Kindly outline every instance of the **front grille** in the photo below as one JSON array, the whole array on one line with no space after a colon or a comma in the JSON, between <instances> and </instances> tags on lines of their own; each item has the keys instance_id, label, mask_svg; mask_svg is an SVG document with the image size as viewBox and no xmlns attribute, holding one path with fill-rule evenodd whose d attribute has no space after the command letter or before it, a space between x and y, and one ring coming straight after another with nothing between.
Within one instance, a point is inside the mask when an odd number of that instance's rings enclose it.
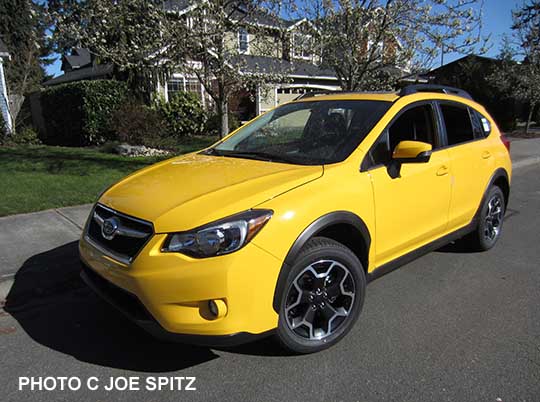
<instances>
[{"instance_id":1,"label":"front grille","mask_svg":"<svg viewBox=\"0 0 540 402\"><path fill-rule=\"evenodd\" d=\"M101 248L112 257L126 263L130 263L136 256L153 234L153 225L149 222L145 221L120 213L100 204L96 204L95 208L92 212L88 226L87 233L88 238L96 245ZM112 236L107 238L102 229L103 223L111 218L113 218L114 222L117 227Z\"/></svg>"}]
</instances>

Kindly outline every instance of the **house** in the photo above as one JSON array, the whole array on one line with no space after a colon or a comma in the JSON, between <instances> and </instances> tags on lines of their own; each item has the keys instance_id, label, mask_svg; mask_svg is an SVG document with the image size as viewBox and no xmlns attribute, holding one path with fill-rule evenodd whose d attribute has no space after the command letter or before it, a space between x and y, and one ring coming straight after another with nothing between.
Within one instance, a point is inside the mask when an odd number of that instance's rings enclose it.
<instances>
[{"instance_id":1,"label":"house","mask_svg":"<svg viewBox=\"0 0 540 402\"><path fill-rule=\"evenodd\" d=\"M242 121L248 120L277 106L310 91L339 90L340 86L336 73L331 69L323 66L322 57L317 47L318 28L306 18L293 20L289 20L271 15L262 9L246 11L240 1L232 7L229 17L238 29L225 34L225 43L237 56L237 66L242 74L267 74L281 77L278 82L259 84L251 88L238 91L229 101L229 111L235 114ZM87 49L74 49L71 55L64 57L62 63L63 74L43 84L47 86L83 79L97 79L112 76L112 65L96 65ZM191 92L199 98L204 107L210 107L213 102L196 75L178 72L172 74L167 81L158 86L157 90L167 101L175 92ZM187 0L170 0L163 2L166 9L184 19L189 26L193 26L194 12L199 3ZM385 40L385 45L366 42L366 50L370 46L377 46L384 50L380 56L384 58L388 51L395 52L400 44L396 41L394 46L388 46Z\"/></svg>"},{"instance_id":2,"label":"house","mask_svg":"<svg viewBox=\"0 0 540 402\"><path fill-rule=\"evenodd\" d=\"M9 107L9 103L7 90L7 86L4 69L4 63L10 61L10 55L6 46L0 38L0 111L2 116L5 123L6 128L8 132L13 132L13 124Z\"/></svg>"},{"instance_id":3,"label":"house","mask_svg":"<svg viewBox=\"0 0 540 402\"><path fill-rule=\"evenodd\" d=\"M284 78L281 82L259 85L249 90L241 90L229 100L229 110L242 120L247 120L278 105L289 101L308 91L327 90L336 90L340 88L335 72L320 66L321 58L315 51L316 29L308 19L288 20L276 17L261 10L247 12L239 4L230 13L229 18L236 22L237 31L226 33L225 44L238 55L235 65L240 67L241 74L276 74ZM175 73L166 84L162 85L158 90L167 101L174 92L185 91L194 93L205 106L211 102L197 76ZM165 3L168 9L185 17L188 24L190 24L190 12L197 5L184 0L172 0Z\"/></svg>"}]
</instances>

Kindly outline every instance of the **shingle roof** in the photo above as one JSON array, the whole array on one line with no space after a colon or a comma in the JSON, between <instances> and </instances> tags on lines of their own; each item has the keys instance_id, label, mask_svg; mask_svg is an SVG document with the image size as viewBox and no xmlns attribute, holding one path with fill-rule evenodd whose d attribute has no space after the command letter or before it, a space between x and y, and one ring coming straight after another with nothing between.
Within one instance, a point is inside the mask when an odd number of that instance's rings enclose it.
<instances>
[{"instance_id":1,"label":"shingle roof","mask_svg":"<svg viewBox=\"0 0 540 402\"><path fill-rule=\"evenodd\" d=\"M191 2L193 1L187 0L168 0L164 2L164 6L165 10L176 11L182 11L189 7Z\"/></svg>"},{"instance_id":2,"label":"shingle roof","mask_svg":"<svg viewBox=\"0 0 540 402\"><path fill-rule=\"evenodd\" d=\"M287 28L295 24L299 20L289 21L272 15L261 8L254 10L252 10L246 15L241 6L242 2L238 0L237 4L231 4L230 7L235 7L230 17L234 20L242 20L249 24L259 24L265 26L277 28ZM179 12L184 11L189 7L197 3L193 0L167 0L163 3L166 10Z\"/></svg>"},{"instance_id":3,"label":"shingle roof","mask_svg":"<svg viewBox=\"0 0 540 402\"><path fill-rule=\"evenodd\" d=\"M336 74L332 69L326 68L302 61L292 61L292 62L272 57L262 56L242 55L240 57L243 71L254 73L279 74L285 74L291 76L322 77L326 77L332 79L336 79Z\"/></svg>"},{"instance_id":4,"label":"shingle roof","mask_svg":"<svg viewBox=\"0 0 540 402\"><path fill-rule=\"evenodd\" d=\"M71 68L76 69L80 68L85 67L91 64L91 55L87 48L74 48L71 55L64 56L64 60L69 64Z\"/></svg>"},{"instance_id":5,"label":"shingle roof","mask_svg":"<svg viewBox=\"0 0 540 402\"><path fill-rule=\"evenodd\" d=\"M113 66L110 64L105 64L103 65L99 65L82 68L67 72L44 83L43 86L49 86L56 85L69 82L82 80L89 79L96 79L105 77L109 75L113 72Z\"/></svg>"}]
</instances>

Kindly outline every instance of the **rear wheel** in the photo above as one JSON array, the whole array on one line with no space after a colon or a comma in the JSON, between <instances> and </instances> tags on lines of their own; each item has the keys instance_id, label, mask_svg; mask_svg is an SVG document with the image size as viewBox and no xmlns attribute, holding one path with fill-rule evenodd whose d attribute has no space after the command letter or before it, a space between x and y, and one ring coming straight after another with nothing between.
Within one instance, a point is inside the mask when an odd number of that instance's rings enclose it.
<instances>
[{"instance_id":1,"label":"rear wheel","mask_svg":"<svg viewBox=\"0 0 540 402\"><path fill-rule=\"evenodd\" d=\"M493 247L501 235L504 216L506 208L504 194L498 186L494 186L489 189L484 202L480 211L479 220L477 227L466 239L471 248L478 251L483 251L488 250Z\"/></svg>"},{"instance_id":2,"label":"rear wheel","mask_svg":"<svg viewBox=\"0 0 540 402\"><path fill-rule=\"evenodd\" d=\"M320 351L338 342L351 329L358 317L363 304L366 284L364 271L360 262L351 250L340 243L328 238L319 237L310 240L301 251L288 276L284 294L281 300L277 335L284 347L296 353L310 353Z\"/></svg>"}]
</instances>

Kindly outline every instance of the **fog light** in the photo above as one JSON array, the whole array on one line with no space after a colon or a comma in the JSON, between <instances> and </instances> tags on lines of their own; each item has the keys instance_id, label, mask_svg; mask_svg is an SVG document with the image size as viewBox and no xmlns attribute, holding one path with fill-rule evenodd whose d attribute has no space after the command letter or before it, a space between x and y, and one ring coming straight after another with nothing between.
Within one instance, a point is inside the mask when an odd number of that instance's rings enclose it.
<instances>
[{"instance_id":1,"label":"fog light","mask_svg":"<svg viewBox=\"0 0 540 402\"><path fill-rule=\"evenodd\" d=\"M217 317L219 312L218 309L218 307L214 300L210 300L208 303L208 306L210 311L212 315Z\"/></svg>"},{"instance_id":2,"label":"fog light","mask_svg":"<svg viewBox=\"0 0 540 402\"><path fill-rule=\"evenodd\" d=\"M208 303L208 307L209 311L213 317L214 318L220 318L226 315L227 311L227 307L224 301L222 300L209 300Z\"/></svg>"}]
</instances>

